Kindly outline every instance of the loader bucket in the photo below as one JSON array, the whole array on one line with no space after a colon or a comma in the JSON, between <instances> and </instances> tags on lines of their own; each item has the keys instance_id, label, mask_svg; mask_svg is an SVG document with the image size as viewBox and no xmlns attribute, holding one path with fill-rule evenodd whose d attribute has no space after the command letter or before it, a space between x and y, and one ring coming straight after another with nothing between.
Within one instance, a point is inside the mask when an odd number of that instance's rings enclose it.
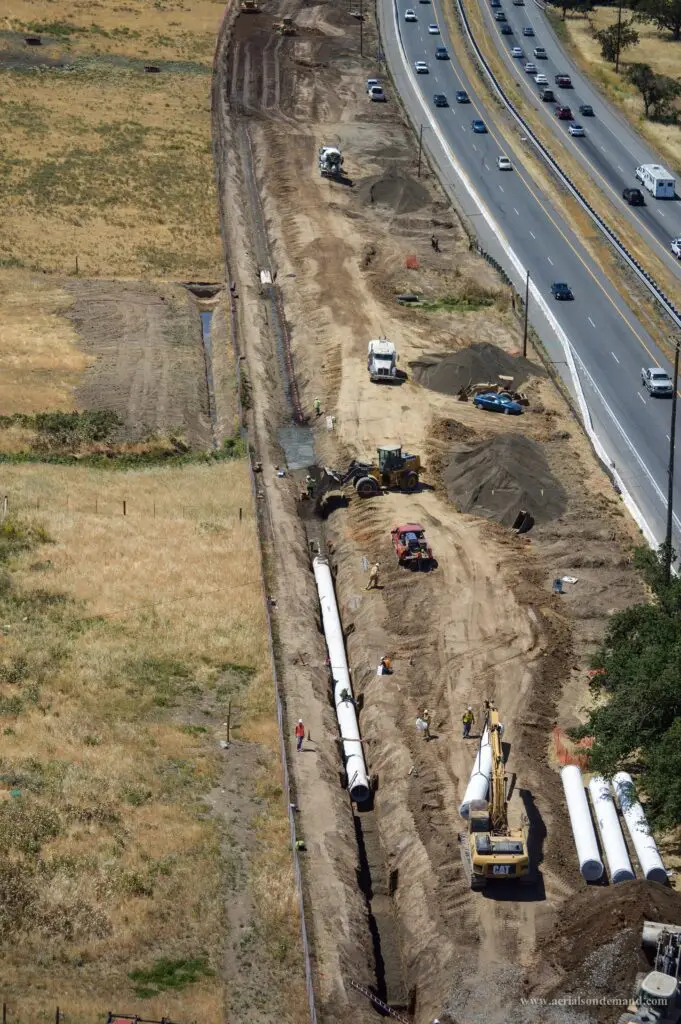
<instances>
[{"instance_id":1,"label":"loader bucket","mask_svg":"<svg viewBox=\"0 0 681 1024\"><path fill-rule=\"evenodd\" d=\"M343 489L333 488L323 493L317 500L315 510L318 515L325 519L334 511L339 508L345 508L348 504L347 496Z\"/></svg>"}]
</instances>

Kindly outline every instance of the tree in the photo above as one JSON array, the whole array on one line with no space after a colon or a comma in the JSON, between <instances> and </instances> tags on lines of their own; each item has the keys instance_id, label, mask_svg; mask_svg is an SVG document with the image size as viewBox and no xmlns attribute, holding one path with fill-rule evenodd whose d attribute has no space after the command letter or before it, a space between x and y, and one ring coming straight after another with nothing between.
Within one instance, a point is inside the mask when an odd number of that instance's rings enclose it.
<instances>
[{"instance_id":1,"label":"tree","mask_svg":"<svg viewBox=\"0 0 681 1024\"><path fill-rule=\"evenodd\" d=\"M667 586L664 573L664 551L656 553L643 549L637 552L635 563L653 593L653 602L637 605L611 616L602 644L593 661L593 667L603 670L591 682L592 691L599 700L589 714L587 723L572 732L575 737L594 736L590 756L590 768L609 777L625 764L635 769L648 796L650 814L661 826L681 822L681 649L681 578L673 578Z\"/></svg>"},{"instance_id":2,"label":"tree","mask_svg":"<svg viewBox=\"0 0 681 1024\"><path fill-rule=\"evenodd\" d=\"M562 20L565 21L566 17L566 13L568 10L572 10L583 13L587 7L589 10L592 4L586 4L584 0L555 0L556 5L560 7L562 14Z\"/></svg>"},{"instance_id":3,"label":"tree","mask_svg":"<svg viewBox=\"0 0 681 1024\"><path fill-rule=\"evenodd\" d=\"M659 29L670 31L674 40L678 42L681 38L681 0L638 0L636 7L635 20L643 22L654 22Z\"/></svg>"},{"instance_id":4,"label":"tree","mask_svg":"<svg viewBox=\"0 0 681 1024\"><path fill-rule=\"evenodd\" d=\"M642 63L634 63L627 68L626 77L640 92L643 100L645 117L649 119L662 119L671 115L673 101L681 95L681 82L668 76L656 74L648 64Z\"/></svg>"},{"instance_id":5,"label":"tree","mask_svg":"<svg viewBox=\"0 0 681 1024\"><path fill-rule=\"evenodd\" d=\"M639 40L639 33L632 28L633 20L628 20L619 25L616 23L604 29L595 31L594 35L600 44L602 58L612 63L616 63L619 55L625 49L637 44Z\"/></svg>"}]
</instances>

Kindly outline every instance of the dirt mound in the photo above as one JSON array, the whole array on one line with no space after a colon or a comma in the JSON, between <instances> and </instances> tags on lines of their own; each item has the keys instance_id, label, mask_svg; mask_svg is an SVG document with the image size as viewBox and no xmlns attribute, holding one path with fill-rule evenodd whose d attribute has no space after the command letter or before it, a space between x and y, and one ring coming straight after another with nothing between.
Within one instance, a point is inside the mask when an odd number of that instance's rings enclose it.
<instances>
[{"instance_id":1,"label":"dirt mound","mask_svg":"<svg viewBox=\"0 0 681 1024\"><path fill-rule=\"evenodd\" d=\"M636 950L640 950L642 922L649 920L677 925L681 920L681 894L658 883L637 880L606 887L591 887L565 903L560 912L560 925L556 928L556 920L546 923L544 933L538 935L538 945L543 955L561 969L569 973L579 967L588 955L626 929L632 930Z\"/></svg>"},{"instance_id":2,"label":"dirt mound","mask_svg":"<svg viewBox=\"0 0 681 1024\"><path fill-rule=\"evenodd\" d=\"M521 356L515 356L489 343L479 343L449 354L437 354L427 355L418 360L409 363L416 381L432 390L447 394L456 394L462 386L483 382L495 383L500 375L513 378L511 387L518 389L530 376L544 376L543 369Z\"/></svg>"},{"instance_id":3,"label":"dirt mound","mask_svg":"<svg viewBox=\"0 0 681 1024\"><path fill-rule=\"evenodd\" d=\"M449 418L441 418L433 422L430 433L431 439L445 442L462 441L467 441L476 436L476 431L472 428L456 420Z\"/></svg>"},{"instance_id":4,"label":"dirt mound","mask_svg":"<svg viewBox=\"0 0 681 1024\"><path fill-rule=\"evenodd\" d=\"M360 199L367 205L380 205L389 207L397 214L412 213L431 203L430 193L419 182L395 169L391 169L383 175L370 178L364 181L359 188Z\"/></svg>"},{"instance_id":5,"label":"dirt mound","mask_svg":"<svg viewBox=\"0 0 681 1024\"><path fill-rule=\"evenodd\" d=\"M552 475L541 447L534 441L521 435L513 434L493 438L472 447L465 447L453 455L441 474L450 499L455 501L462 510L511 526L520 508L529 511L539 524L559 517L566 507L566 495L561 485Z\"/></svg>"},{"instance_id":6,"label":"dirt mound","mask_svg":"<svg viewBox=\"0 0 681 1024\"><path fill-rule=\"evenodd\" d=\"M537 995L540 991L546 1001L571 999L576 994L588 993L595 1000L588 1019L601 1024L610 1024L614 1020L612 1000L628 1000L633 994L637 973L652 970L652 961L641 947L641 931L644 920L677 923L681 920L681 894L659 884L636 880L615 886L591 887L568 901L546 920L538 934L536 948L542 958L539 968L527 973L524 987L527 995ZM554 1022L554 1015L546 1014L545 1021ZM548 985L542 982L542 976L553 979Z\"/></svg>"}]
</instances>

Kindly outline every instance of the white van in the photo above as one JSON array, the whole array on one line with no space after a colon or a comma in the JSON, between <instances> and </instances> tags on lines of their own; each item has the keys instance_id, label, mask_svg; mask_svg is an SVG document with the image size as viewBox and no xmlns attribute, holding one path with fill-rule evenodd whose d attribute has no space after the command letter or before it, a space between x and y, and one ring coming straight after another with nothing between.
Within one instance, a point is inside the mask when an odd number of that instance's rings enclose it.
<instances>
[{"instance_id":1,"label":"white van","mask_svg":"<svg viewBox=\"0 0 681 1024\"><path fill-rule=\"evenodd\" d=\"M660 165L652 164L645 164L637 167L635 173L636 177L647 190L656 198L675 198L675 180L668 170Z\"/></svg>"}]
</instances>

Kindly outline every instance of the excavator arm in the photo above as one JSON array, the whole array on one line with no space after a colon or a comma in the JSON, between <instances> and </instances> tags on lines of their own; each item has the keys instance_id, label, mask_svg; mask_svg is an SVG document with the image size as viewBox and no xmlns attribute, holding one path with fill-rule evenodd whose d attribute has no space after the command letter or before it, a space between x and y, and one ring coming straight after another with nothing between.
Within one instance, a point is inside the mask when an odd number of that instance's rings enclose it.
<instances>
[{"instance_id":1,"label":"excavator arm","mask_svg":"<svg viewBox=\"0 0 681 1024\"><path fill-rule=\"evenodd\" d=\"M492 772L490 780L490 817L491 831L503 833L507 831L508 826L505 769L502 740L502 728L499 718L499 713L494 709L490 709L486 719L486 726L489 732L492 755Z\"/></svg>"}]
</instances>

